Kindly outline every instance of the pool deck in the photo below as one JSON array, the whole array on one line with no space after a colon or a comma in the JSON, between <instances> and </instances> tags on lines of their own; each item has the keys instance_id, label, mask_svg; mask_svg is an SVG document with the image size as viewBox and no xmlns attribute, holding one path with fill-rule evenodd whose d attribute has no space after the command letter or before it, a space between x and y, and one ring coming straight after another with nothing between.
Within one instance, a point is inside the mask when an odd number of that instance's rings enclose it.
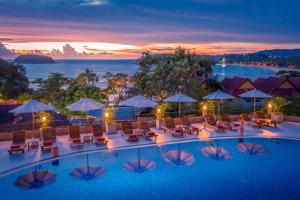
<instances>
[{"instance_id":1,"label":"pool deck","mask_svg":"<svg viewBox=\"0 0 300 200\"><path fill-rule=\"evenodd\" d=\"M101 150L106 149L112 150L126 148L134 148L139 146L162 145L171 143L195 141L206 141L211 139L224 138L238 137L238 133L236 129L231 131L227 130L223 133L217 133L213 131L204 130L202 124L193 124L202 130L198 136L192 135L185 135L182 137L174 137L169 134L155 128L152 128L158 135L156 142L152 140L147 140L142 136L138 142L127 142L125 137L118 133L119 134L105 135L109 140L107 147L103 146L97 146L92 143L88 144L84 144L83 148L70 148L67 135L57 136L57 144L60 156L69 156L84 152ZM50 151L42 152L40 149L36 150L31 149L29 150L26 149L24 154L14 155L10 155L7 151L11 144L11 141L0 141L0 177L8 173L12 170L23 167L32 163L41 161L51 159L51 155ZM244 130L244 137L253 137L276 138L287 138L300 139L300 123L284 122L279 124L277 128L273 127L265 127L258 129L245 125ZM82 136L88 135L90 134L82 134Z\"/></svg>"}]
</instances>

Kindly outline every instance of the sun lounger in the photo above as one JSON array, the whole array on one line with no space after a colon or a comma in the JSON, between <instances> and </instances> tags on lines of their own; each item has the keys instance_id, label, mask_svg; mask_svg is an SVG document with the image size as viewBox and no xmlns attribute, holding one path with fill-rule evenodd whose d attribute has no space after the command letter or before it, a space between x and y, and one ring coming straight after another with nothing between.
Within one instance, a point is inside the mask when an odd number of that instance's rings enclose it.
<instances>
[{"instance_id":1,"label":"sun lounger","mask_svg":"<svg viewBox=\"0 0 300 200\"><path fill-rule=\"evenodd\" d=\"M103 133L102 126L101 124L99 125L93 125L93 139L95 144L98 145L107 145L108 141L104 136Z\"/></svg>"},{"instance_id":2,"label":"sun lounger","mask_svg":"<svg viewBox=\"0 0 300 200\"><path fill-rule=\"evenodd\" d=\"M258 120L265 125L270 126L277 127L277 122L274 120L268 119L263 112L259 111L257 111L256 113L255 111L255 116L257 119Z\"/></svg>"},{"instance_id":3,"label":"sun lounger","mask_svg":"<svg viewBox=\"0 0 300 200\"><path fill-rule=\"evenodd\" d=\"M17 132L13 132L12 144L11 145L10 149L8 149L8 151L10 154L15 153L24 153L25 141L25 131L21 131Z\"/></svg>"},{"instance_id":4,"label":"sun lounger","mask_svg":"<svg viewBox=\"0 0 300 200\"><path fill-rule=\"evenodd\" d=\"M246 124L253 127L254 128L260 128L262 127L262 123L256 120L251 120L249 116L250 115L244 114L240 114L240 117L243 124Z\"/></svg>"},{"instance_id":5,"label":"sun lounger","mask_svg":"<svg viewBox=\"0 0 300 200\"><path fill-rule=\"evenodd\" d=\"M154 141L156 141L158 135L154 132L150 130L150 126L149 126L148 122L144 121L140 121L139 123L139 127L142 131L143 129L143 133L147 141L148 140L151 138L154 138Z\"/></svg>"},{"instance_id":6,"label":"sun lounger","mask_svg":"<svg viewBox=\"0 0 300 200\"><path fill-rule=\"evenodd\" d=\"M46 129L42 129L41 135L42 141L41 150L43 151L47 150L51 150L52 146L56 141L56 128L44 128Z\"/></svg>"},{"instance_id":7,"label":"sun lounger","mask_svg":"<svg viewBox=\"0 0 300 200\"><path fill-rule=\"evenodd\" d=\"M179 124L176 126L173 119L171 118L165 118L167 119L163 119L164 125L163 124L162 128L164 131L165 132L171 133L173 137L183 136L183 131L184 131L182 126L179 125Z\"/></svg>"},{"instance_id":8,"label":"sun lounger","mask_svg":"<svg viewBox=\"0 0 300 200\"><path fill-rule=\"evenodd\" d=\"M83 146L83 142L81 141L80 132L79 126L69 126L69 141L71 148L79 146L83 147L81 146Z\"/></svg>"},{"instance_id":9,"label":"sun lounger","mask_svg":"<svg viewBox=\"0 0 300 200\"><path fill-rule=\"evenodd\" d=\"M132 142L134 142L139 141L139 137L138 135L134 133L133 128L131 122L122 122L122 132L121 130L122 135L128 136L127 137L127 141Z\"/></svg>"},{"instance_id":10,"label":"sun lounger","mask_svg":"<svg viewBox=\"0 0 300 200\"><path fill-rule=\"evenodd\" d=\"M213 115L206 115L205 118L205 122L206 124L204 125L214 129L215 131L220 132L224 132L225 130L225 126L221 124L217 124L217 123Z\"/></svg>"},{"instance_id":11,"label":"sun lounger","mask_svg":"<svg viewBox=\"0 0 300 200\"><path fill-rule=\"evenodd\" d=\"M197 135L198 136L200 131L199 128L196 127L191 124L191 122L190 122L188 117L181 117L180 120L182 125L185 126L190 134L194 134L193 133Z\"/></svg>"}]
</instances>

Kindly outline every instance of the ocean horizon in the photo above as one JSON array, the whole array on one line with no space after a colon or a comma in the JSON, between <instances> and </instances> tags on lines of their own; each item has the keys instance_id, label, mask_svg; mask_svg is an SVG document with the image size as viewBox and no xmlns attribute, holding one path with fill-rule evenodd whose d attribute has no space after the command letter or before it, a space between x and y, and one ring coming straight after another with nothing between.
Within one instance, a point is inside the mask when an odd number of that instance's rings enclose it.
<instances>
[{"instance_id":1,"label":"ocean horizon","mask_svg":"<svg viewBox=\"0 0 300 200\"><path fill-rule=\"evenodd\" d=\"M137 61L133 59L111 60L74 60L68 59L66 60L56 60L56 62L52 64L23 64L26 70L28 77L30 81L34 80L38 78L47 78L50 73L57 72L64 74L67 78L74 78L84 71L84 69L88 68L95 72L99 77L99 83L96 85L102 86L106 83L102 77L106 72L115 73L119 73L134 74L138 68ZM220 80L226 77L231 77L236 76L245 77L254 80L258 77L266 77L271 76L276 74L276 70L266 67L249 66L236 64L221 65L217 64L213 66L214 75Z\"/></svg>"}]
</instances>

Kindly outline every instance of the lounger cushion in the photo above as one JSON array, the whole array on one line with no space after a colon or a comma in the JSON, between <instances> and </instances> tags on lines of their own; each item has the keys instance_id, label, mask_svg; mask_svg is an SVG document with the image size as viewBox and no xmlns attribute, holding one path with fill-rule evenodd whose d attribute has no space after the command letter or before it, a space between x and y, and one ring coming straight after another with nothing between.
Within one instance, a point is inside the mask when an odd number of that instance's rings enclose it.
<instances>
[{"instance_id":1,"label":"lounger cushion","mask_svg":"<svg viewBox=\"0 0 300 200\"><path fill-rule=\"evenodd\" d=\"M106 138L104 137L100 137L95 140L99 141L106 141Z\"/></svg>"},{"instance_id":2,"label":"lounger cushion","mask_svg":"<svg viewBox=\"0 0 300 200\"><path fill-rule=\"evenodd\" d=\"M73 139L72 141L75 143L80 143L82 141L79 139Z\"/></svg>"},{"instance_id":3,"label":"lounger cushion","mask_svg":"<svg viewBox=\"0 0 300 200\"><path fill-rule=\"evenodd\" d=\"M148 132L148 135L151 136L155 136L157 134L154 132Z\"/></svg>"},{"instance_id":4,"label":"lounger cushion","mask_svg":"<svg viewBox=\"0 0 300 200\"><path fill-rule=\"evenodd\" d=\"M44 141L43 144L45 146L50 146L54 143L51 141Z\"/></svg>"},{"instance_id":5,"label":"lounger cushion","mask_svg":"<svg viewBox=\"0 0 300 200\"><path fill-rule=\"evenodd\" d=\"M178 133L182 132L182 129L176 129L175 132Z\"/></svg>"},{"instance_id":6,"label":"lounger cushion","mask_svg":"<svg viewBox=\"0 0 300 200\"><path fill-rule=\"evenodd\" d=\"M12 144L11 149L20 149L22 147L19 145L13 145Z\"/></svg>"},{"instance_id":7,"label":"lounger cushion","mask_svg":"<svg viewBox=\"0 0 300 200\"><path fill-rule=\"evenodd\" d=\"M198 131L198 128L194 127L193 126L192 131Z\"/></svg>"},{"instance_id":8,"label":"lounger cushion","mask_svg":"<svg viewBox=\"0 0 300 200\"><path fill-rule=\"evenodd\" d=\"M131 141L138 141L139 139L137 135L133 134L127 137L129 138L126 140Z\"/></svg>"}]
</instances>

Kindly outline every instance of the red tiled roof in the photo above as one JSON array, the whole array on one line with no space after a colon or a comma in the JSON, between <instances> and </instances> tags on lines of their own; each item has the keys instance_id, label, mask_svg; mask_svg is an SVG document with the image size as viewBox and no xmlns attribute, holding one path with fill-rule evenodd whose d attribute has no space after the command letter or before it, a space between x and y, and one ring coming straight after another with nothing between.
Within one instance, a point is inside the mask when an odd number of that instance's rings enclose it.
<instances>
[{"instance_id":1,"label":"red tiled roof","mask_svg":"<svg viewBox=\"0 0 300 200\"><path fill-rule=\"evenodd\" d=\"M247 89L240 89L241 85L247 81L250 81L248 82L252 83L250 79L241 77L235 77L231 78L224 78L222 82L223 87L225 92L230 94L234 96L237 96L248 91Z\"/></svg>"},{"instance_id":2,"label":"red tiled roof","mask_svg":"<svg viewBox=\"0 0 300 200\"><path fill-rule=\"evenodd\" d=\"M300 77L293 77L289 78L290 82L293 83L293 84L298 91L300 92Z\"/></svg>"},{"instance_id":3,"label":"red tiled roof","mask_svg":"<svg viewBox=\"0 0 300 200\"><path fill-rule=\"evenodd\" d=\"M257 89L269 94L273 94L271 93L287 79L286 78L280 77L269 77L267 78L259 78L254 81L254 83Z\"/></svg>"},{"instance_id":4,"label":"red tiled roof","mask_svg":"<svg viewBox=\"0 0 300 200\"><path fill-rule=\"evenodd\" d=\"M286 78L282 77L270 77L266 78L259 78L254 81L254 84L257 89L262 91L268 94L275 96L287 97L291 97L295 94L295 90L293 89L279 89L278 87L283 83L286 81L287 81L291 82L292 85L294 85L293 83Z\"/></svg>"}]
</instances>

